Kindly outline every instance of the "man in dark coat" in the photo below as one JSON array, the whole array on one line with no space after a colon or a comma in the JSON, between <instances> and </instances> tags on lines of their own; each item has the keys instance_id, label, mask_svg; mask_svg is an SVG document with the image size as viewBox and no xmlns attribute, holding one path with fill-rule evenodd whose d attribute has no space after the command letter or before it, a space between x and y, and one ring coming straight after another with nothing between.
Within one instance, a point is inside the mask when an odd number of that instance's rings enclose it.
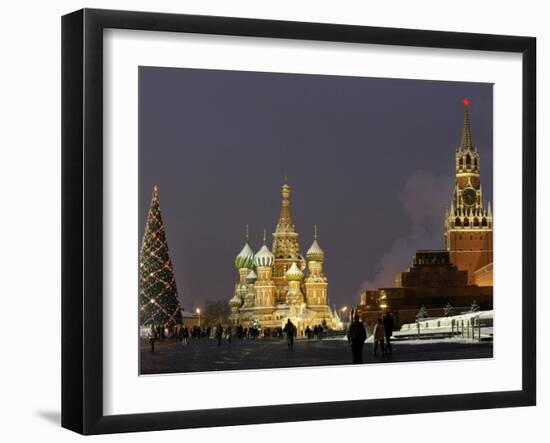
<instances>
[{"instance_id":1,"label":"man in dark coat","mask_svg":"<svg viewBox=\"0 0 550 443\"><path fill-rule=\"evenodd\" d=\"M222 323L219 323L215 330L215 336L217 340L217 345L220 347L223 334L223 328L221 324Z\"/></svg>"},{"instance_id":2,"label":"man in dark coat","mask_svg":"<svg viewBox=\"0 0 550 443\"><path fill-rule=\"evenodd\" d=\"M366 340L367 336L365 328L363 324L359 319L359 317L357 314L354 316L354 320L350 326L348 332L348 340L351 344L352 354L352 364L359 364L363 363L363 351L364 341Z\"/></svg>"},{"instance_id":3,"label":"man in dark coat","mask_svg":"<svg viewBox=\"0 0 550 443\"><path fill-rule=\"evenodd\" d=\"M385 336L386 346L385 348L387 353L390 355L392 354L391 339L393 333L394 327L394 321L392 313L391 312L384 315L383 321Z\"/></svg>"},{"instance_id":4,"label":"man in dark coat","mask_svg":"<svg viewBox=\"0 0 550 443\"><path fill-rule=\"evenodd\" d=\"M285 333L287 338L287 342L288 348L292 350L293 348L293 342L296 331L296 329L290 319L287 319L287 322L283 330Z\"/></svg>"}]
</instances>

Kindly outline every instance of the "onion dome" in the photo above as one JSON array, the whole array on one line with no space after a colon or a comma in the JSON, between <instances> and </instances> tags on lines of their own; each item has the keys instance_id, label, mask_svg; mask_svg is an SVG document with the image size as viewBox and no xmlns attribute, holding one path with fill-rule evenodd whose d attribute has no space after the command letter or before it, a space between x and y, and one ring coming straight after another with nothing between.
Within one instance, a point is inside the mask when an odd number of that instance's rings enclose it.
<instances>
[{"instance_id":1,"label":"onion dome","mask_svg":"<svg viewBox=\"0 0 550 443\"><path fill-rule=\"evenodd\" d=\"M293 262L292 266L288 269L285 275L287 280L290 281L299 281L303 279L304 275L304 274L301 269L297 266L296 262Z\"/></svg>"},{"instance_id":2,"label":"onion dome","mask_svg":"<svg viewBox=\"0 0 550 443\"><path fill-rule=\"evenodd\" d=\"M254 265L254 253L249 243L249 228L246 224L246 229L245 244L243 248L240 252L235 259L235 265L237 269L241 269L245 268L248 269L252 269Z\"/></svg>"},{"instance_id":3,"label":"onion dome","mask_svg":"<svg viewBox=\"0 0 550 443\"><path fill-rule=\"evenodd\" d=\"M324 252L319 245L316 239L313 243L307 252L306 255L308 260L311 261L315 261L322 262L324 259Z\"/></svg>"},{"instance_id":4,"label":"onion dome","mask_svg":"<svg viewBox=\"0 0 550 443\"><path fill-rule=\"evenodd\" d=\"M264 244L260 250L256 253L254 258L254 262L257 267L269 267L273 266L274 261L275 257L265 244Z\"/></svg>"},{"instance_id":5,"label":"onion dome","mask_svg":"<svg viewBox=\"0 0 550 443\"><path fill-rule=\"evenodd\" d=\"M252 269L254 265L254 253L248 241L246 241L244 246L240 253L239 253L235 259L235 266L239 269L245 268Z\"/></svg>"},{"instance_id":6,"label":"onion dome","mask_svg":"<svg viewBox=\"0 0 550 443\"><path fill-rule=\"evenodd\" d=\"M229 304L231 308L239 308L241 307L243 302L241 298L236 294L229 300Z\"/></svg>"},{"instance_id":7,"label":"onion dome","mask_svg":"<svg viewBox=\"0 0 550 443\"><path fill-rule=\"evenodd\" d=\"M317 240L317 226L315 226L314 229L314 240L311 246L307 252L306 255L308 260L311 261L322 262L324 259L324 252L321 248Z\"/></svg>"},{"instance_id":8,"label":"onion dome","mask_svg":"<svg viewBox=\"0 0 550 443\"><path fill-rule=\"evenodd\" d=\"M257 274L253 271L255 270L252 270L247 274L246 279L247 283L254 283L257 279Z\"/></svg>"},{"instance_id":9,"label":"onion dome","mask_svg":"<svg viewBox=\"0 0 550 443\"><path fill-rule=\"evenodd\" d=\"M264 229L263 241L263 245L259 251L255 254L254 262L257 267L272 267L275 259L275 257L266 245L266 230Z\"/></svg>"}]
</instances>

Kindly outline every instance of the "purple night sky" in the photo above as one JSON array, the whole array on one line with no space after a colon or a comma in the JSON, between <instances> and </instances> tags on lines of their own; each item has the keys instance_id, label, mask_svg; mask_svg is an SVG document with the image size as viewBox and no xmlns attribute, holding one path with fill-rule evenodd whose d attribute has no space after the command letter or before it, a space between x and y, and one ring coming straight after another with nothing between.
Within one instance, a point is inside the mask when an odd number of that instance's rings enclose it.
<instances>
[{"instance_id":1,"label":"purple night sky","mask_svg":"<svg viewBox=\"0 0 550 443\"><path fill-rule=\"evenodd\" d=\"M280 190L285 174L292 189L292 212L304 256L312 241L314 224L318 224L320 245L325 251L325 272L329 280L329 302L337 306L358 304L358 294L366 288L393 286L394 275L408 266L415 249L443 248L443 217L450 202L454 180L454 152L460 142L463 119L462 97L471 98L470 113L474 143L480 152L484 201L492 200L493 84L228 71L141 67L139 73L139 235L136 247L140 246L154 183L159 186L161 208L182 307L189 311L209 300L230 300L237 276L233 260L244 244L245 225L250 224L252 248L260 248L263 228L273 233L280 209Z\"/></svg>"}]
</instances>

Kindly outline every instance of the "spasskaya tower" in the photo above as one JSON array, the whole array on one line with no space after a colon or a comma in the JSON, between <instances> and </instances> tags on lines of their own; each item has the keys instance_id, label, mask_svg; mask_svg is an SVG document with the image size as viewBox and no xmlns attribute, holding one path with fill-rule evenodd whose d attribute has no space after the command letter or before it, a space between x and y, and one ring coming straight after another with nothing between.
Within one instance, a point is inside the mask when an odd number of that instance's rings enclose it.
<instances>
[{"instance_id":1,"label":"spasskaya tower","mask_svg":"<svg viewBox=\"0 0 550 443\"><path fill-rule=\"evenodd\" d=\"M493 241L493 216L490 202L485 206L483 200L482 187L480 181L480 155L473 143L468 109L471 103L470 99L464 98L464 121L460 146L456 149L455 164L455 174L456 178L450 207L446 211L445 217L444 234L445 247L449 253L450 261L461 270L466 270L468 274L468 284L476 284L476 271L490 267L492 281Z\"/></svg>"}]
</instances>

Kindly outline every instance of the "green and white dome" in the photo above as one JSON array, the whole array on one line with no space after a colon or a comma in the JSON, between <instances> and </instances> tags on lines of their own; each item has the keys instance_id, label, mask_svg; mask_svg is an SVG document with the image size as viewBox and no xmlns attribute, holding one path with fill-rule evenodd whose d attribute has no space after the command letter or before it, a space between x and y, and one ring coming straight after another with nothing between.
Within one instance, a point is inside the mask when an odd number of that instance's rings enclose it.
<instances>
[{"instance_id":1,"label":"green and white dome","mask_svg":"<svg viewBox=\"0 0 550 443\"><path fill-rule=\"evenodd\" d=\"M244 246L240 253L239 253L235 259L235 265L237 269L241 269L245 268L248 269L252 269L254 265L254 253L248 241L246 241Z\"/></svg>"},{"instance_id":2,"label":"green and white dome","mask_svg":"<svg viewBox=\"0 0 550 443\"><path fill-rule=\"evenodd\" d=\"M257 267L269 267L273 266L274 261L275 257L265 244L261 248L255 255L254 262Z\"/></svg>"},{"instance_id":3,"label":"green and white dome","mask_svg":"<svg viewBox=\"0 0 550 443\"><path fill-rule=\"evenodd\" d=\"M293 262L292 266L288 269L285 275L287 280L290 281L299 281L303 279L304 275L304 274L301 269L297 266L296 262Z\"/></svg>"}]
</instances>

